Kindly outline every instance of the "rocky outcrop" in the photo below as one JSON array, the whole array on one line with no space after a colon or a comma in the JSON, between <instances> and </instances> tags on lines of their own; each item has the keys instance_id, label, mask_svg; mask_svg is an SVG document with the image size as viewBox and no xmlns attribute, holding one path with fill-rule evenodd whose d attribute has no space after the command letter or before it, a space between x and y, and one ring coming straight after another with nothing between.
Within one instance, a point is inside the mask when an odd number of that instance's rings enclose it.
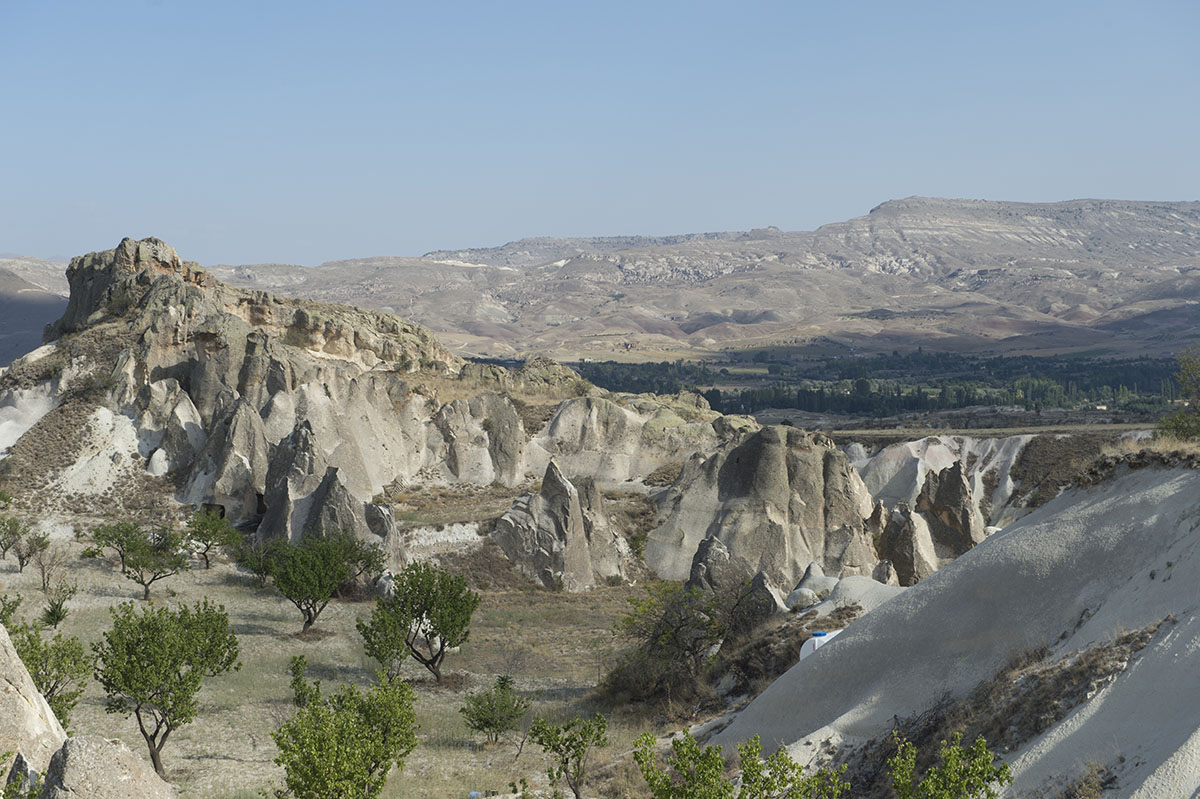
<instances>
[{"instance_id":1,"label":"rocky outcrop","mask_svg":"<svg viewBox=\"0 0 1200 799\"><path fill-rule=\"evenodd\" d=\"M446 451L444 461L447 472L457 481L485 485L499 483L508 486L516 486L524 476L525 431L519 416L509 400L498 393L487 393L468 399L455 400L443 406L434 417L434 425L441 432Z\"/></svg>"},{"instance_id":2,"label":"rocky outcrop","mask_svg":"<svg viewBox=\"0 0 1200 799\"><path fill-rule=\"evenodd\" d=\"M697 452L710 453L735 433L733 426L722 424L722 417L709 409L706 401L697 395L685 393L674 397L658 397L651 395L618 395L612 398L591 396L567 400L561 404L545 428L528 446L527 462L530 469L542 468L553 457L571 474L587 474L604 484L616 484L641 478L667 463L685 460Z\"/></svg>"},{"instance_id":3,"label":"rocky outcrop","mask_svg":"<svg viewBox=\"0 0 1200 799\"><path fill-rule=\"evenodd\" d=\"M914 507L902 502L891 514L881 537L880 554L893 565L900 585L908 586L920 581L985 539L986 533L982 517L974 502L962 463L956 461L952 466L939 472L929 472Z\"/></svg>"},{"instance_id":4,"label":"rocky outcrop","mask_svg":"<svg viewBox=\"0 0 1200 799\"><path fill-rule=\"evenodd\" d=\"M729 614L734 627L729 633L735 636L755 626L775 614L786 611L784 596L765 573L760 571L747 578L752 569L745 561L733 557L721 539L710 537L702 541L693 559L686 588L709 592L715 595Z\"/></svg>"},{"instance_id":5,"label":"rocky outcrop","mask_svg":"<svg viewBox=\"0 0 1200 799\"><path fill-rule=\"evenodd\" d=\"M290 435L279 444L267 469L265 504L266 511L258 528L258 536L264 540L282 538L295 543L308 534L333 531L350 532L383 548L389 567L400 568L406 558L389 509L359 499L349 489L340 469L329 464L317 442L311 424L306 420L299 423Z\"/></svg>"},{"instance_id":6,"label":"rocky outcrop","mask_svg":"<svg viewBox=\"0 0 1200 799\"><path fill-rule=\"evenodd\" d=\"M27 768L40 773L45 771L54 752L60 748L66 739L66 734L46 701L38 691L23 663L13 647L6 629L0 624L0 753L19 753ZM0 787L6 783L10 762L0 762Z\"/></svg>"},{"instance_id":7,"label":"rocky outcrop","mask_svg":"<svg viewBox=\"0 0 1200 799\"><path fill-rule=\"evenodd\" d=\"M76 736L69 739L54 755L45 776L45 785L39 799L132 799L174 799L177 795L175 789L157 775L146 761L132 752L124 742L114 739L106 739L89 736Z\"/></svg>"},{"instance_id":8,"label":"rocky outcrop","mask_svg":"<svg viewBox=\"0 0 1200 799\"><path fill-rule=\"evenodd\" d=\"M560 587L571 592L585 590L595 585L596 580L622 575L621 539L611 531L603 514L602 498L591 481L585 482L583 492L564 475L556 462L551 461L546 470L539 494L519 497L511 508L496 523L491 535L519 569L550 587Z\"/></svg>"},{"instance_id":9,"label":"rocky outcrop","mask_svg":"<svg viewBox=\"0 0 1200 799\"><path fill-rule=\"evenodd\" d=\"M708 538L719 539L733 557L748 564L749 576L761 570L776 585L793 586L809 563L816 561L831 575L871 574L878 559L863 521L872 511L870 496L844 454L825 437L782 426L770 426L730 443L710 457L693 456L673 486L658 499L665 523L650 533L646 549L646 564L666 579L686 579L700 542Z\"/></svg>"},{"instance_id":10,"label":"rocky outcrop","mask_svg":"<svg viewBox=\"0 0 1200 799\"><path fill-rule=\"evenodd\" d=\"M1014 504L1018 487L1014 472L1024 450L1034 436L1029 435L1000 438L975 438L967 436L938 435L890 445L872 453L858 443L847 446L847 453L873 497L890 508L902 501L912 505L923 488L928 475L960 463L969 485L972 502L988 524L1008 524L1024 513L1024 509Z\"/></svg>"}]
</instances>

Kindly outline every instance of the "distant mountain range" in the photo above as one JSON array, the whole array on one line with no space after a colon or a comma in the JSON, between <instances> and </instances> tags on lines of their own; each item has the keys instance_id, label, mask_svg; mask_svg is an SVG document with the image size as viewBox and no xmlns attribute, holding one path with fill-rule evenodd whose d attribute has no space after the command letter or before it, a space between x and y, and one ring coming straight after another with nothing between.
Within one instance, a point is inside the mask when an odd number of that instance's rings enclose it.
<instances>
[{"instance_id":1,"label":"distant mountain range","mask_svg":"<svg viewBox=\"0 0 1200 799\"><path fill-rule=\"evenodd\" d=\"M219 279L237 286L391 311L428 327L460 354L506 357L538 352L569 361L585 357L649 360L708 357L725 350L787 345L822 352L887 352L922 347L938 350L1015 353L1108 352L1119 355L1169 352L1200 339L1200 203L1087 200L1037 204L912 197L883 203L864 216L806 232L785 232L773 227L744 232L648 237L522 239L496 248L436 251L421 257L381 257L331 262L315 267L269 264L209 267Z\"/></svg>"}]
</instances>

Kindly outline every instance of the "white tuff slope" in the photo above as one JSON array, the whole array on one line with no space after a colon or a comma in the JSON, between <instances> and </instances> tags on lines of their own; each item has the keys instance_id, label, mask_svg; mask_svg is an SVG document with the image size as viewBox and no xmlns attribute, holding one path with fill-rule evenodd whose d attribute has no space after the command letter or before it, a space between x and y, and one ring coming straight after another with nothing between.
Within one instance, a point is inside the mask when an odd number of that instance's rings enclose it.
<instances>
[{"instance_id":1,"label":"white tuff slope","mask_svg":"<svg viewBox=\"0 0 1200 799\"><path fill-rule=\"evenodd\" d=\"M1061 722L1010 756L1016 778L1012 793L1029 790L1050 779L1078 773L1089 760L1111 765L1119 780L1115 796L1144 798L1193 796L1200 788L1200 615L1200 471L1147 469L1122 475L1096 487L1071 490L980 545L924 581L869 613L831 644L786 672L714 739L726 746L760 733L767 748L787 744L795 756L807 757L826 740L850 745L888 732L894 716L909 717L935 704L948 691L959 697L998 671L1012 656L1043 644L1051 645L1051 658L1098 643L1173 615L1178 624L1165 624L1125 671Z\"/></svg>"}]
</instances>

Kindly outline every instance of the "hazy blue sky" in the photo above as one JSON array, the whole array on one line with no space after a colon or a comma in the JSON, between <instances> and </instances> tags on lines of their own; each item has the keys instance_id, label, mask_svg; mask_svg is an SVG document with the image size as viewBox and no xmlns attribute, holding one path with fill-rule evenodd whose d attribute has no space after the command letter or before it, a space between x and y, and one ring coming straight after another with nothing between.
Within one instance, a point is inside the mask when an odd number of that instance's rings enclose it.
<instances>
[{"instance_id":1,"label":"hazy blue sky","mask_svg":"<svg viewBox=\"0 0 1200 799\"><path fill-rule=\"evenodd\" d=\"M801 230L863 214L883 200L915 194L1030 201L1093 197L1177 200L1200 199L1200 2L835 2L352 2L0 0L0 251L62 257L114 246L122 236L158 235L201 263L295 262L491 245L530 235L668 234L767 226Z\"/></svg>"}]
</instances>

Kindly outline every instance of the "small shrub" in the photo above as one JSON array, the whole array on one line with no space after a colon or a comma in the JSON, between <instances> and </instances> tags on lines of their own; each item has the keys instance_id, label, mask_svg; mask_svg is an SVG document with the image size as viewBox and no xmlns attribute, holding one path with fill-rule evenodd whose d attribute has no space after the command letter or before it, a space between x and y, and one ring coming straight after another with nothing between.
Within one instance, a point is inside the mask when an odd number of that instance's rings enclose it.
<instances>
[{"instance_id":1,"label":"small shrub","mask_svg":"<svg viewBox=\"0 0 1200 799\"><path fill-rule=\"evenodd\" d=\"M46 605L43 610L40 619L43 625L56 629L60 623L66 619L70 612L65 604L78 593L78 586L74 583L59 582L56 586L47 591L46 598Z\"/></svg>"},{"instance_id":2,"label":"small shrub","mask_svg":"<svg viewBox=\"0 0 1200 799\"><path fill-rule=\"evenodd\" d=\"M529 699L521 696L514 690L512 677L505 675L498 678L491 689L467 695L464 706L459 709L470 729L483 734L492 742L497 742L502 734L517 729L529 710L531 703Z\"/></svg>"},{"instance_id":3,"label":"small shrub","mask_svg":"<svg viewBox=\"0 0 1200 799\"><path fill-rule=\"evenodd\" d=\"M637 741L634 758L655 799L841 799L851 787L842 779L846 766L833 770L823 769L805 777L803 767L798 764L782 748L764 761L761 756L761 745L758 735L738 747L742 773L739 787L723 775L726 767L720 746L701 747L689 731L672 741L672 751L666 758L667 769L659 767L654 749L655 739L651 734L643 734Z\"/></svg>"},{"instance_id":4,"label":"small shrub","mask_svg":"<svg viewBox=\"0 0 1200 799\"><path fill-rule=\"evenodd\" d=\"M576 799L582 799L582 789L587 777L587 764L593 749L607 746L607 718L598 713L591 720L585 720L578 715L572 720L560 725L552 725L540 716L535 719L529 733L529 740L539 745L552 760L547 769L547 776L552 786L561 781L566 783Z\"/></svg>"},{"instance_id":5,"label":"small shrub","mask_svg":"<svg viewBox=\"0 0 1200 799\"><path fill-rule=\"evenodd\" d=\"M1013 783L1008 764L996 764L997 759L988 748L986 740L980 735L968 750L962 747L962 733L956 733L949 742L943 740L940 745L941 764L930 767L918 782L916 774L917 750L913 744L894 732L897 753L886 762L893 789L899 799L996 799L998 795L993 785L1003 786Z\"/></svg>"},{"instance_id":6,"label":"small shrub","mask_svg":"<svg viewBox=\"0 0 1200 799\"><path fill-rule=\"evenodd\" d=\"M400 679L389 680L382 674L378 683L364 692L351 685L345 685L329 697L322 696L319 682L310 683L303 678L304 664L302 658L292 661L293 685L298 712L271 735L280 751L275 762L284 769L288 796L298 799L372 799L379 796L391 768L403 768L403 761L416 745L414 699L411 689Z\"/></svg>"}]
</instances>

